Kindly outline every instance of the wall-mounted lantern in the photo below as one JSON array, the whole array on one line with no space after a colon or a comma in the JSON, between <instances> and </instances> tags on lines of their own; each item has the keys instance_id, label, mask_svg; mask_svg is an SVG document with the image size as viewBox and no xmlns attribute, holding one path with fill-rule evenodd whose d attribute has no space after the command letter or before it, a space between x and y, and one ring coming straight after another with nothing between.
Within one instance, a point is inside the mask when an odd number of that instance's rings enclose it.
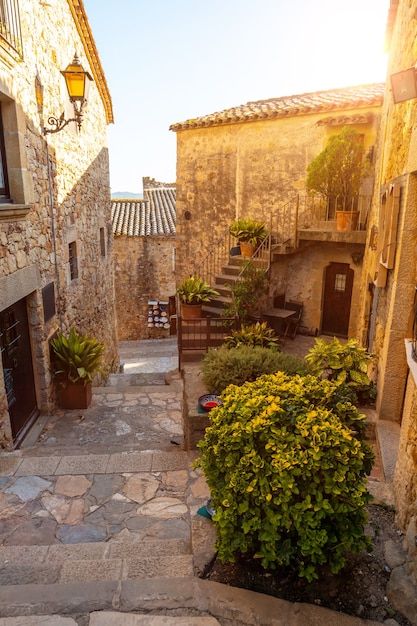
<instances>
[{"instance_id":1,"label":"wall-mounted lantern","mask_svg":"<svg viewBox=\"0 0 417 626\"><path fill-rule=\"evenodd\" d=\"M54 128L44 128L42 133L55 133L60 131L71 122L76 122L79 131L80 130L83 116L83 109L87 101L89 83L93 80L90 74L84 70L76 54L75 55L73 61L60 73L64 76L70 101L73 105L74 111L74 117L70 119L65 120L65 113L62 113L60 117L48 116L48 123Z\"/></svg>"},{"instance_id":2,"label":"wall-mounted lantern","mask_svg":"<svg viewBox=\"0 0 417 626\"><path fill-rule=\"evenodd\" d=\"M405 70L395 73L390 76L393 98L394 104L406 101L417 97L417 71L415 67L412 67Z\"/></svg>"}]
</instances>

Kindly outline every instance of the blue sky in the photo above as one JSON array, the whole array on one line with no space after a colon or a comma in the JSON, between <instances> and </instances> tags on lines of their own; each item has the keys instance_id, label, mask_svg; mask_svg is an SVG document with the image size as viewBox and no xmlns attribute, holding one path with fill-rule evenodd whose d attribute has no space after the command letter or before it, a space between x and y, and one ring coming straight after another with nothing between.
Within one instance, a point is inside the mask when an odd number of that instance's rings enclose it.
<instances>
[{"instance_id":1,"label":"blue sky","mask_svg":"<svg viewBox=\"0 0 417 626\"><path fill-rule=\"evenodd\" d=\"M162 182L175 182L176 136L169 128L171 124L256 100L386 80L386 58L383 47L389 0L258 0L212 0L208 3L189 0L94 0L83 0L113 100L115 124L109 126L110 174L112 191L142 192L142 176L148 176Z\"/></svg>"}]
</instances>

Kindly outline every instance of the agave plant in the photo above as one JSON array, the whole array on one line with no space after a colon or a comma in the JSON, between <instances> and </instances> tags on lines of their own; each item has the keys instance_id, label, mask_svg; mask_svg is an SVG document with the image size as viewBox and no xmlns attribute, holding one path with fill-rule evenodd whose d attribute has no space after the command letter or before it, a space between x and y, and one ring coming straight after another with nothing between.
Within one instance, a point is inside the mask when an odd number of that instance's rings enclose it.
<instances>
[{"instance_id":1,"label":"agave plant","mask_svg":"<svg viewBox=\"0 0 417 626\"><path fill-rule=\"evenodd\" d=\"M51 341L51 345L53 353L52 357L54 372L54 376L64 385L68 382L82 382L86 385L92 381L94 372L101 371L100 366L104 349L104 343L99 341L95 338L90 338L86 335L81 335L72 327L68 336L60 333Z\"/></svg>"},{"instance_id":2,"label":"agave plant","mask_svg":"<svg viewBox=\"0 0 417 626\"><path fill-rule=\"evenodd\" d=\"M194 276L190 276L183 281L177 288L177 293L181 302L185 304L199 304L203 302L208 302L220 294L205 281L199 277Z\"/></svg>"}]
</instances>

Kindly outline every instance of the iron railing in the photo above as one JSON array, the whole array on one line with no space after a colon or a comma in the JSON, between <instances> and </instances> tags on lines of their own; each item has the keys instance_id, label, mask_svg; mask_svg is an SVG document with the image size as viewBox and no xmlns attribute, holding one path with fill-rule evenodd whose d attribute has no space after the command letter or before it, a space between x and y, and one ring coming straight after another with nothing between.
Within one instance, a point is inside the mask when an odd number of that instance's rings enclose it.
<instances>
[{"instance_id":1,"label":"iron railing","mask_svg":"<svg viewBox=\"0 0 417 626\"><path fill-rule=\"evenodd\" d=\"M8 45L12 47L17 54L22 58L23 56L22 38L21 31L19 7L18 0L0 0L0 38L6 41Z\"/></svg>"}]
</instances>

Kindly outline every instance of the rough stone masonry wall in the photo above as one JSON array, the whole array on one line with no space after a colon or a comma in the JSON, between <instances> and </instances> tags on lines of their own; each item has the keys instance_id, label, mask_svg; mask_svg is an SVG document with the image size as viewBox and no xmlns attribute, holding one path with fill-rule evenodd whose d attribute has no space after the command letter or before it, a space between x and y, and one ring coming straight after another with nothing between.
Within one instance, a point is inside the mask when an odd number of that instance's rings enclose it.
<instances>
[{"instance_id":1,"label":"rough stone masonry wall","mask_svg":"<svg viewBox=\"0 0 417 626\"><path fill-rule=\"evenodd\" d=\"M169 336L171 330L162 328L148 328L148 300L168 301L169 297L176 293L174 265L175 236L157 236L137 237L117 236L114 241L115 257L115 284L116 298L117 332L119 340L131 340L157 338Z\"/></svg>"},{"instance_id":2,"label":"rough stone masonry wall","mask_svg":"<svg viewBox=\"0 0 417 626\"><path fill-rule=\"evenodd\" d=\"M417 283L416 267L417 263L417 217L416 213L417 185L414 173L417 169L417 111L414 99L397 105L393 103L391 89L387 86L381 118L380 144L378 148L376 170L379 174L376 185L369 225L377 232L379 228L380 200L381 191L388 188L395 181L401 185L401 204L399 220L395 241L396 249L394 268L388 271L386 287L374 288L373 310L368 310L369 305L368 286L378 268L377 249L367 245L364 260L364 271L362 279L362 300L363 336L370 326L373 330L373 342L369 348L378 355L377 406L380 418L395 421L401 424L400 443L394 481L394 489L398 521L413 541L406 542L410 557L410 576L413 570L414 582L417 572L415 537L417 514L417 409L416 376L408 369L404 339L410 335L410 319L413 309L414 287ZM400 0L390 49L389 64L387 76L415 65L417 54L417 22L415 18L415 3Z\"/></svg>"},{"instance_id":3,"label":"rough stone masonry wall","mask_svg":"<svg viewBox=\"0 0 417 626\"><path fill-rule=\"evenodd\" d=\"M303 193L308 163L326 146L329 130L323 125L318 125L319 121L329 115L327 111L320 114L299 115L220 126L182 130L177 132L177 187L176 196L177 218L177 281L194 272L207 253L208 247L219 240L236 217L252 217L269 223L272 215L299 191ZM364 113L371 112L375 113L375 121L366 129L365 150L374 145L378 126L379 107L360 110Z\"/></svg>"},{"instance_id":4,"label":"rough stone masonry wall","mask_svg":"<svg viewBox=\"0 0 417 626\"><path fill-rule=\"evenodd\" d=\"M59 326L60 315L63 331L67 332L72 325L106 342L105 371L113 370L118 362L115 325L113 271L113 241L110 218L109 170L105 111L95 83L91 86L82 128L79 135L69 127L54 135L43 136L42 129L49 115L59 116L64 110L68 118L66 87L60 71L70 63L76 50L85 69L90 69L66 0L55 0L52 4L19 0L24 56L21 62L5 63L4 54L0 54L0 94L7 99L2 105L7 116L17 110L18 130L23 148L21 155L7 154L8 163L18 157L28 183L33 202L24 221L0 222L0 279L13 293L13 284L22 273L36 276L29 302L29 316L32 344L35 348L34 365L38 402L41 411L50 411L54 405L54 390L49 370L49 337ZM52 166L51 177L56 237L56 245L60 292L60 313L44 325L41 289L56 279L53 236L47 165L47 143ZM68 259L68 243L76 240L79 259L79 278L71 282ZM106 252L102 257L100 243L100 228L104 228ZM7 424L8 419L3 410L2 421ZM17 164L8 171L13 176ZM0 396L0 407L5 405Z\"/></svg>"}]
</instances>

